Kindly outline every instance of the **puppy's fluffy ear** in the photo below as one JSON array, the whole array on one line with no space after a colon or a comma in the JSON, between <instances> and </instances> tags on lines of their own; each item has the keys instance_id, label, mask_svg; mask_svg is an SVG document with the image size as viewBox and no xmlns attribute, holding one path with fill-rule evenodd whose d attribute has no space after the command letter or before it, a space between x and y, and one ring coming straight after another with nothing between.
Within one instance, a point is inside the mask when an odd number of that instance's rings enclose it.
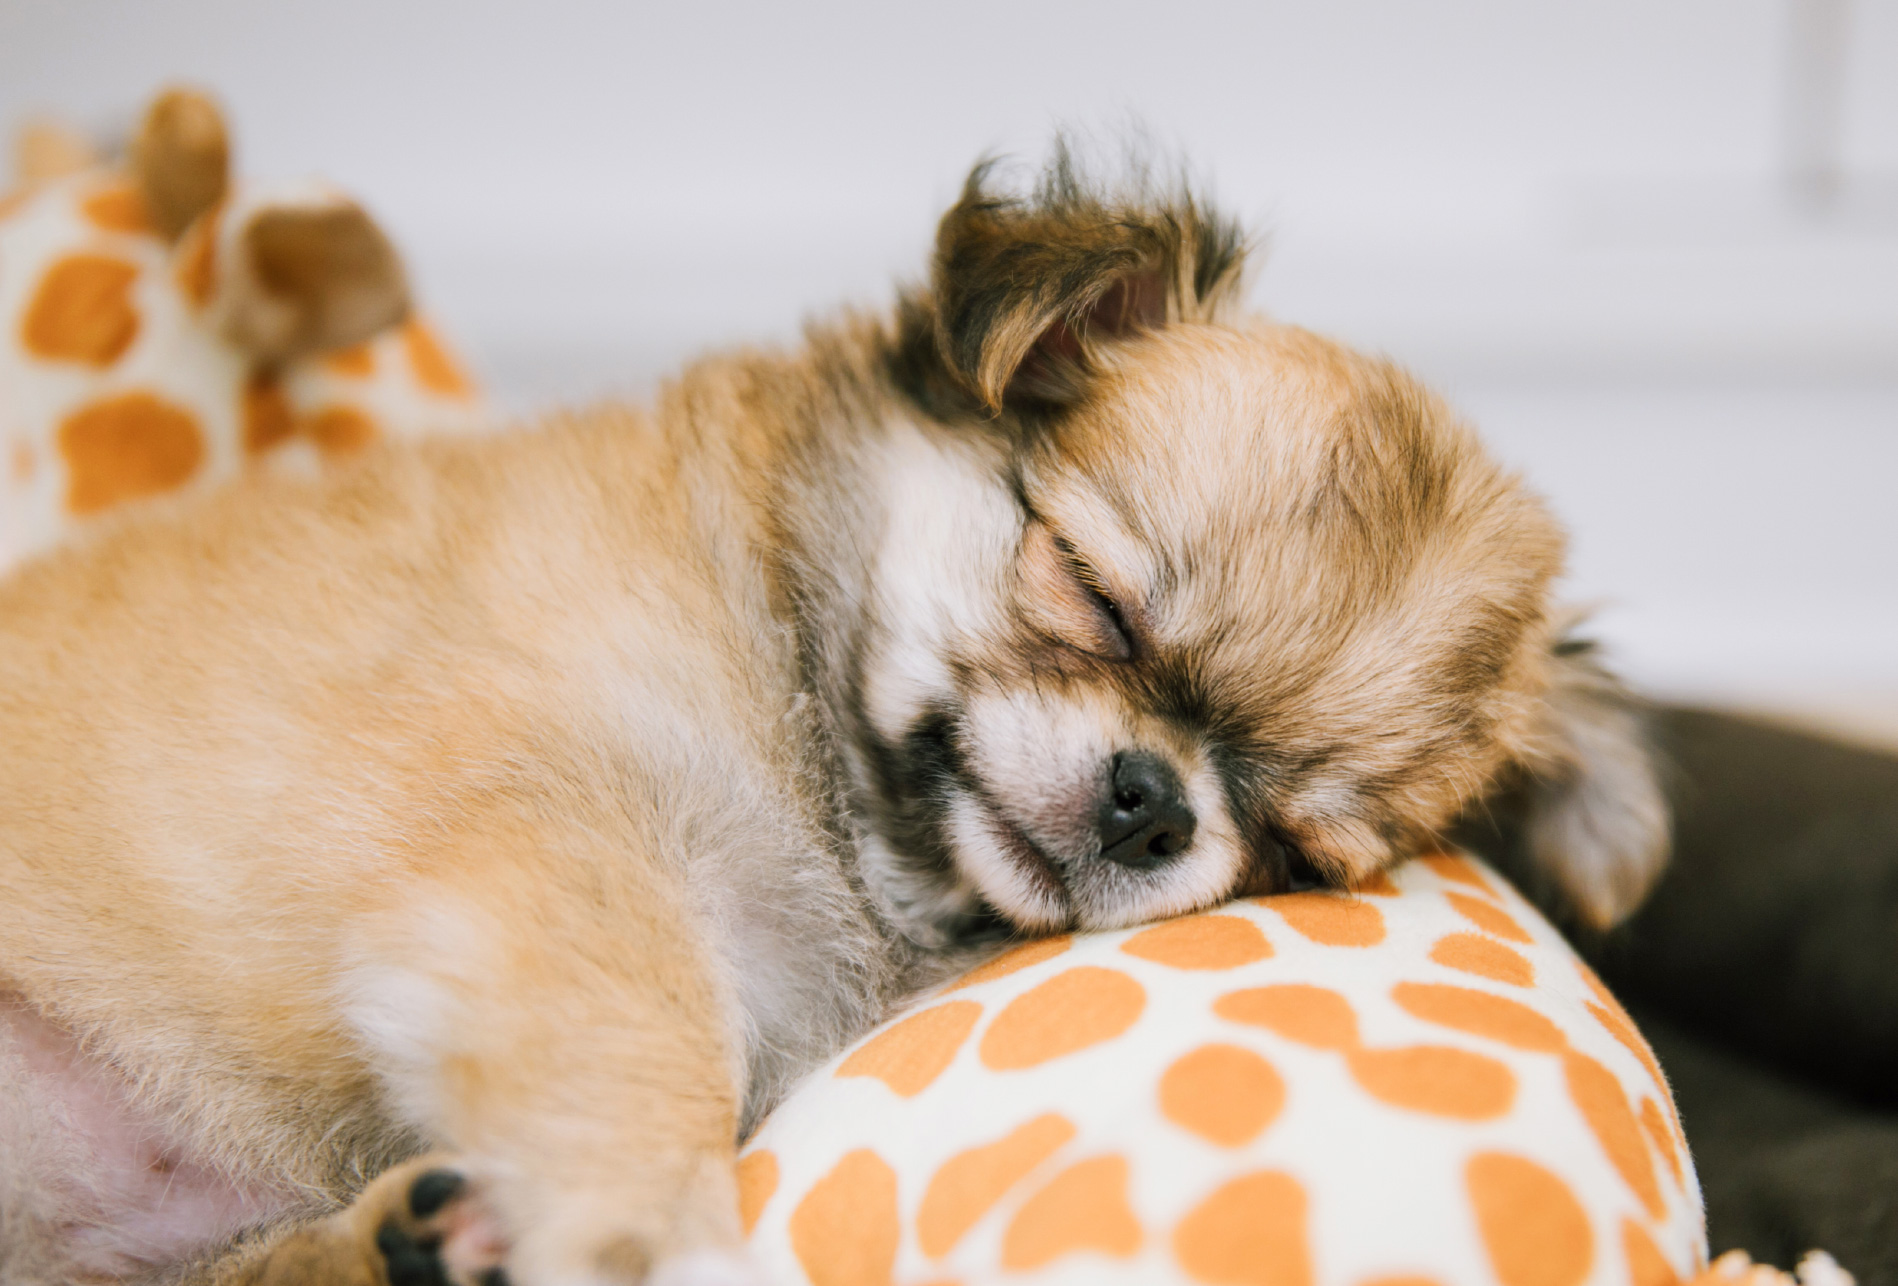
<instances>
[{"instance_id":1,"label":"puppy's fluffy ear","mask_svg":"<svg viewBox=\"0 0 1898 1286\"><path fill-rule=\"evenodd\" d=\"M1145 175L1115 193L1083 181L1068 148L1058 142L1052 163L1031 194L1007 195L994 190L994 163L978 164L939 227L931 287L903 300L898 375L926 403L983 414L1066 405L1084 394L1093 355L1102 344L1179 319L1206 317L1236 291L1245 246L1237 225L1203 209L1183 186L1163 195Z\"/></svg>"},{"instance_id":2,"label":"puppy's fluffy ear","mask_svg":"<svg viewBox=\"0 0 1898 1286\"><path fill-rule=\"evenodd\" d=\"M1665 866L1670 851L1670 815L1638 703L1596 659L1592 644L1566 637L1554 647L1552 678L1514 795L1501 808L1513 815L1514 861L1531 881L1551 886L1565 908L1593 929L1608 929L1638 908Z\"/></svg>"}]
</instances>

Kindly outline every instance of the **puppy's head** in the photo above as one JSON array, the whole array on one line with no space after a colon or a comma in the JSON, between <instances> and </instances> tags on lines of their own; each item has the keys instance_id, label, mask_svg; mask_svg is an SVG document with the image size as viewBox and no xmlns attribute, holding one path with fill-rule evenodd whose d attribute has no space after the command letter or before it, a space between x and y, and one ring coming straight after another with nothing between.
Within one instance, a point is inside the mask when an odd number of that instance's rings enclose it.
<instances>
[{"instance_id":1,"label":"puppy's head","mask_svg":"<svg viewBox=\"0 0 1898 1286\"><path fill-rule=\"evenodd\" d=\"M1562 559L1562 535L1546 511L1440 402L1395 368L1298 330L1232 314L1243 244L1235 229L1184 196L1104 196L1058 165L1032 196L998 197L980 169L941 226L932 287L906 299L891 363L919 414L885 446L879 480L889 511L868 575L873 618L855 662L852 737L886 886L922 920L940 924L990 908L1019 928L1112 927L1308 881L1347 886L1430 844L1504 776L1547 782L1542 860L1587 919L1610 922L1640 898L1663 852L1665 822L1635 727L1563 648L1545 601Z\"/></svg>"}]
</instances>

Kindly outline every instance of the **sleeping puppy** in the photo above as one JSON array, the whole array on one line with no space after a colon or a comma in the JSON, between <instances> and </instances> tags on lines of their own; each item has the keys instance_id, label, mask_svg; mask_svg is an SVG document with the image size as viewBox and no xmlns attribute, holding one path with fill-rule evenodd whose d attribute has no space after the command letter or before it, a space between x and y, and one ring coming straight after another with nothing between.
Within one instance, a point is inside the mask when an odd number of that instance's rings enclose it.
<instances>
[{"instance_id":1,"label":"sleeping puppy","mask_svg":"<svg viewBox=\"0 0 1898 1286\"><path fill-rule=\"evenodd\" d=\"M980 168L941 226L932 280L887 318L851 315L811 329L798 351L713 358L686 371L649 411L604 409L488 441L395 448L325 483L249 482L32 565L0 589L0 1126L7 1281L112 1274L226 1283L512 1280L516 1284L744 1280L731 1170L735 1142L799 1073L1001 934L1113 927L1309 881L1345 886L1405 858L1508 778L1532 783L1535 857L1589 919L1608 923L1637 902L1663 859L1665 822L1635 725L1606 679L1565 648L1546 601L1563 546L1552 518L1438 401L1393 367L1238 311L1241 236L1185 194L1090 189L1062 158L1032 194L1004 196Z\"/></svg>"}]
</instances>

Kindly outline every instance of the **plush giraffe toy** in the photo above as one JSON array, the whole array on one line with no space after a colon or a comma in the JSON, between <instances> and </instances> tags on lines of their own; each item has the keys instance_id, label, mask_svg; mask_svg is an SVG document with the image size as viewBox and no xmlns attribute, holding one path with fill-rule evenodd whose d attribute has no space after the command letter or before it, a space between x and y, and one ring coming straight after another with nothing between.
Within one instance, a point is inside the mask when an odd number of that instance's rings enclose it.
<instances>
[{"instance_id":1,"label":"plush giraffe toy","mask_svg":"<svg viewBox=\"0 0 1898 1286\"><path fill-rule=\"evenodd\" d=\"M0 207L0 569L75 533L124 502L207 487L250 467L309 470L350 456L378 437L472 430L487 422L482 406L456 360L410 311L405 272L390 242L359 206L321 183L231 184L225 123L208 97L174 89L152 103L125 158L105 163L77 136L44 126L23 135L19 151L20 187Z\"/></svg>"},{"instance_id":2,"label":"plush giraffe toy","mask_svg":"<svg viewBox=\"0 0 1898 1286\"><path fill-rule=\"evenodd\" d=\"M978 1283L1305 1286L1792 1286L1792 1278L1731 1253L1708 1266L1699 1183L1660 1066L1624 1011L1551 925L1491 870L1463 857L1442 855L1413 862L1353 895L1310 892L1254 899L1149 927L1024 943L863 1040L796 1091L752 1138L740 1161L741 1210L769 1280L818 1286L974 1286ZM1799 1267L1800 1286L1842 1286L1851 1276L1817 1253Z\"/></svg>"}]
</instances>

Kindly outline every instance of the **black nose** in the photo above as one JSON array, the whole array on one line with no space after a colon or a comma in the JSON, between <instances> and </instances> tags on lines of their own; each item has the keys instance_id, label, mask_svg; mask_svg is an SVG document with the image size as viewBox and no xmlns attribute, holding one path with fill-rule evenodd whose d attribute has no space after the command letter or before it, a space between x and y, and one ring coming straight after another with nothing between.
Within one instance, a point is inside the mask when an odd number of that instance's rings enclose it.
<instances>
[{"instance_id":1,"label":"black nose","mask_svg":"<svg viewBox=\"0 0 1898 1286\"><path fill-rule=\"evenodd\" d=\"M1098 818L1102 858L1129 867L1150 868L1167 862L1191 842L1196 823L1178 775L1166 761L1147 752L1123 752L1114 759L1107 797L1103 802Z\"/></svg>"}]
</instances>

